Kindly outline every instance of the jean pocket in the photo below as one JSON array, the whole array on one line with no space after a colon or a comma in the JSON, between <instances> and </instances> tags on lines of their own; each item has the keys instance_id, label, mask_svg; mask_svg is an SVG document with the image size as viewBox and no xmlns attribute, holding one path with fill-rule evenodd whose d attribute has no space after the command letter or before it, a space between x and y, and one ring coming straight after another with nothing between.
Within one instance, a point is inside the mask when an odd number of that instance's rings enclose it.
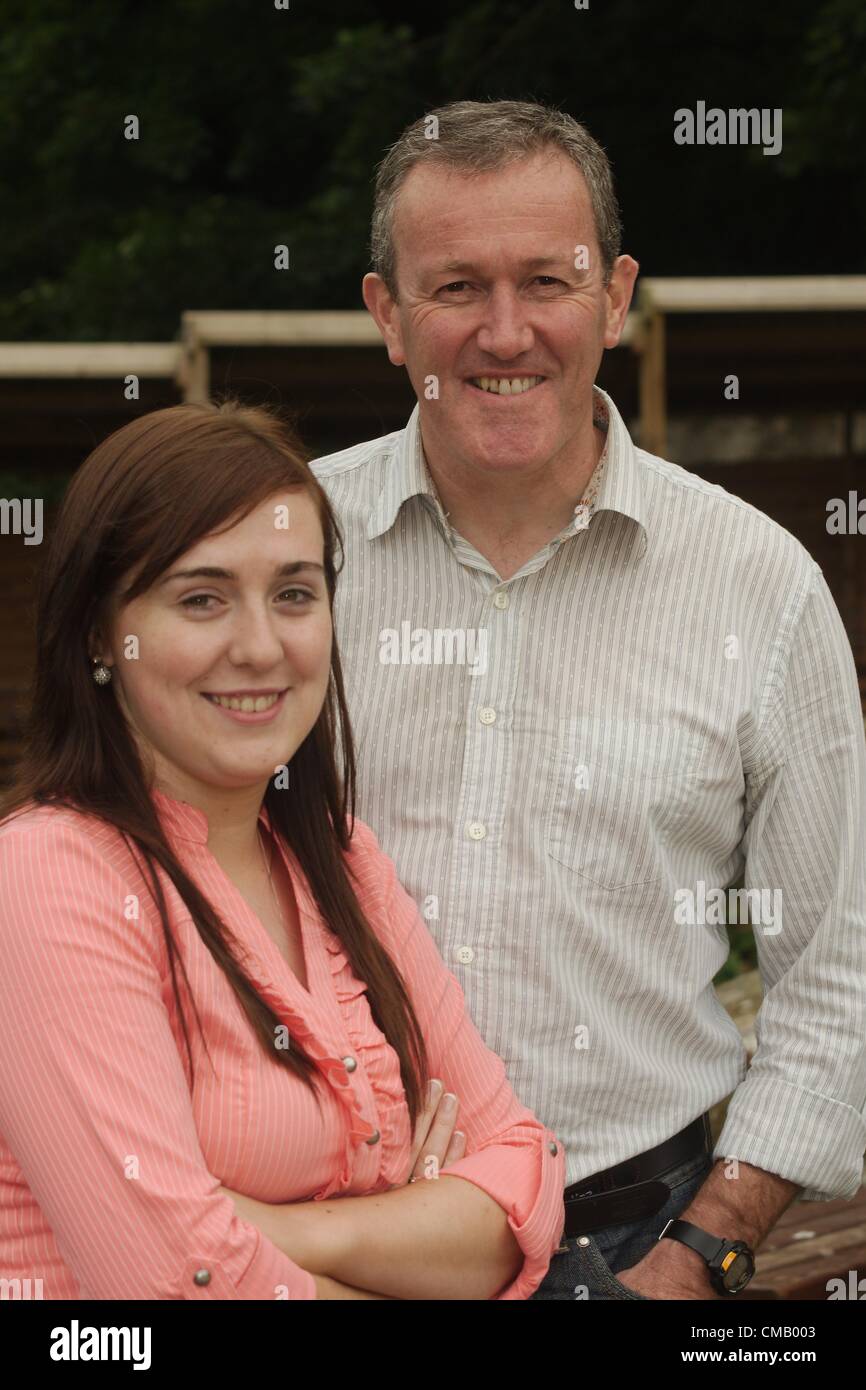
<instances>
[{"instance_id":1,"label":"jean pocket","mask_svg":"<svg viewBox=\"0 0 866 1390\"><path fill-rule=\"evenodd\" d=\"M603 1296L618 1301L655 1301L628 1287L620 1281L612 1271L594 1239L590 1236L580 1238L587 1243L582 1248L593 1279Z\"/></svg>"},{"instance_id":2,"label":"jean pocket","mask_svg":"<svg viewBox=\"0 0 866 1390\"><path fill-rule=\"evenodd\" d=\"M551 780L554 791L546 825L546 847L548 855L594 885L607 891L658 882L664 874L664 860L659 851L666 837L688 810L697 785L689 774L695 751L685 732L670 725L625 717L584 715L559 720Z\"/></svg>"}]
</instances>

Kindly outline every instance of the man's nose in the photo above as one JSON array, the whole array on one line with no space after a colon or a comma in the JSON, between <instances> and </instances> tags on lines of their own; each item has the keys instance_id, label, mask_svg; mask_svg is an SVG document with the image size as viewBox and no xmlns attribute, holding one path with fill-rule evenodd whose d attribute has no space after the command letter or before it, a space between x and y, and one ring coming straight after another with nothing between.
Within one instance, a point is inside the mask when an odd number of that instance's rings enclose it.
<instances>
[{"instance_id":1,"label":"man's nose","mask_svg":"<svg viewBox=\"0 0 866 1390\"><path fill-rule=\"evenodd\" d=\"M479 349L503 360L510 360L527 351L533 344L533 332L529 321L527 308L512 287L498 287L488 298L477 335Z\"/></svg>"}]
</instances>

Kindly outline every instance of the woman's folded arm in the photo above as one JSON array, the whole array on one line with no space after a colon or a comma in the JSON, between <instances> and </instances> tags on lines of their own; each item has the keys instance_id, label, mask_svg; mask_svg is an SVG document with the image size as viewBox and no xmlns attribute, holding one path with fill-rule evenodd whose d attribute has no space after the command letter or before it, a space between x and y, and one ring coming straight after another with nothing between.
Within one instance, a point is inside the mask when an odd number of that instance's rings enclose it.
<instances>
[{"instance_id":1,"label":"woman's folded arm","mask_svg":"<svg viewBox=\"0 0 866 1390\"><path fill-rule=\"evenodd\" d=\"M564 1225L564 1150L555 1135L515 1098L500 1058L485 1045L468 1014L461 986L445 965L413 900L401 885L392 861L382 852L370 827L355 821L353 868L367 915L404 977L425 1039L431 1070L459 1100L458 1126L466 1135L466 1155L441 1169L440 1175L383 1193L304 1204L321 1210L320 1220L337 1221L338 1264L325 1272L344 1281L401 1298L527 1298L541 1283ZM293 1212L285 1211L291 1240Z\"/></svg>"},{"instance_id":2,"label":"woman's folded arm","mask_svg":"<svg viewBox=\"0 0 866 1390\"><path fill-rule=\"evenodd\" d=\"M196 1132L189 1090L163 998L159 961L160 931L143 913L129 914L130 895L141 891L140 879L130 882L98 821L80 822L60 813L17 826L13 822L0 833L0 1054L0 1129L51 1229L63 1261L73 1273L84 1299L315 1299L316 1285L312 1274L295 1264L254 1226L239 1219L206 1164Z\"/></svg>"}]
</instances>

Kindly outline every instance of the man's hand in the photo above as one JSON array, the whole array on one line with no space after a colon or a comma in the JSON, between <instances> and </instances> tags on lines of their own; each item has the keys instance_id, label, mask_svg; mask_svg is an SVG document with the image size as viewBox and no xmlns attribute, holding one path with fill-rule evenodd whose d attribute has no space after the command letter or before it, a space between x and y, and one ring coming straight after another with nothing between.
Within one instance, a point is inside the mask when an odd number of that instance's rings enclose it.
<instances>
[{"instance_id":1,"label":"man's hand","mask_svg":"<svg viewBox=\"0 0 866 1390\"><path fill-rule=\"evenodd\" d=\"M664 1242L659 1242L635 1265L614 1275L619 1282L650 1299L659 1300L722 1300L723 1296L714 1289L710 1281L708 1268L697 1252L681 1247L685 1254L693 1256L697 1264L674 1257L664 1247Z\"/></svg>"},{"instance_id":2,"label":"man's hand","mask_svg":"<svg viewBox=\"0 0 866 1390\"><path fill-rule=\"evenodd\" d=\"M704 1230L731 1240L743 1240L755 1251L799 1190L796 1184L777 1175L741 1161L729 1170L728 1160L718 1159L687 1208L680 1213L681 1217ZM616 1276L621 1283L652 1299L705 1299L728 1301L712 1287L706 1262L695 1250L672 1238L659 1239L642 1260Z\"/></svg>"}]
</instances>

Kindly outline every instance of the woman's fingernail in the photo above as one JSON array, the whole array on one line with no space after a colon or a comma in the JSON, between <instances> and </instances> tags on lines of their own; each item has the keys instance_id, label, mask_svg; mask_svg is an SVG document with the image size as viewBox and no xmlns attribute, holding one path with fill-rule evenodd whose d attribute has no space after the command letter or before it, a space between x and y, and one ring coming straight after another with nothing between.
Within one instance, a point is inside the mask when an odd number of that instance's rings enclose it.
<instances>
[{"instance_id":1,"label":"woman's fingernail","mask_svg":"<svg viewBox=\"0 0 866 1390\"><path fill-rule=\"evenodd\" d=\"M443 1083L438 1079L434 1079L429 1082L428 1093L428 1097L431 1102L436 1099L437 1099L443 1088Z\"/></svg>"},{"instance_id":2,"label":"woman's fingernail","mask_svg":"<svg viewBox=\"0 0 866 1390\"><path fill-rule=\"evenodd\" d=\"M444 1107L450 1110L456 1105L457 1099L456 1095L452 1093L446 1093L443 1098L442 1102Z\"/></svg>"}]
</instances>

